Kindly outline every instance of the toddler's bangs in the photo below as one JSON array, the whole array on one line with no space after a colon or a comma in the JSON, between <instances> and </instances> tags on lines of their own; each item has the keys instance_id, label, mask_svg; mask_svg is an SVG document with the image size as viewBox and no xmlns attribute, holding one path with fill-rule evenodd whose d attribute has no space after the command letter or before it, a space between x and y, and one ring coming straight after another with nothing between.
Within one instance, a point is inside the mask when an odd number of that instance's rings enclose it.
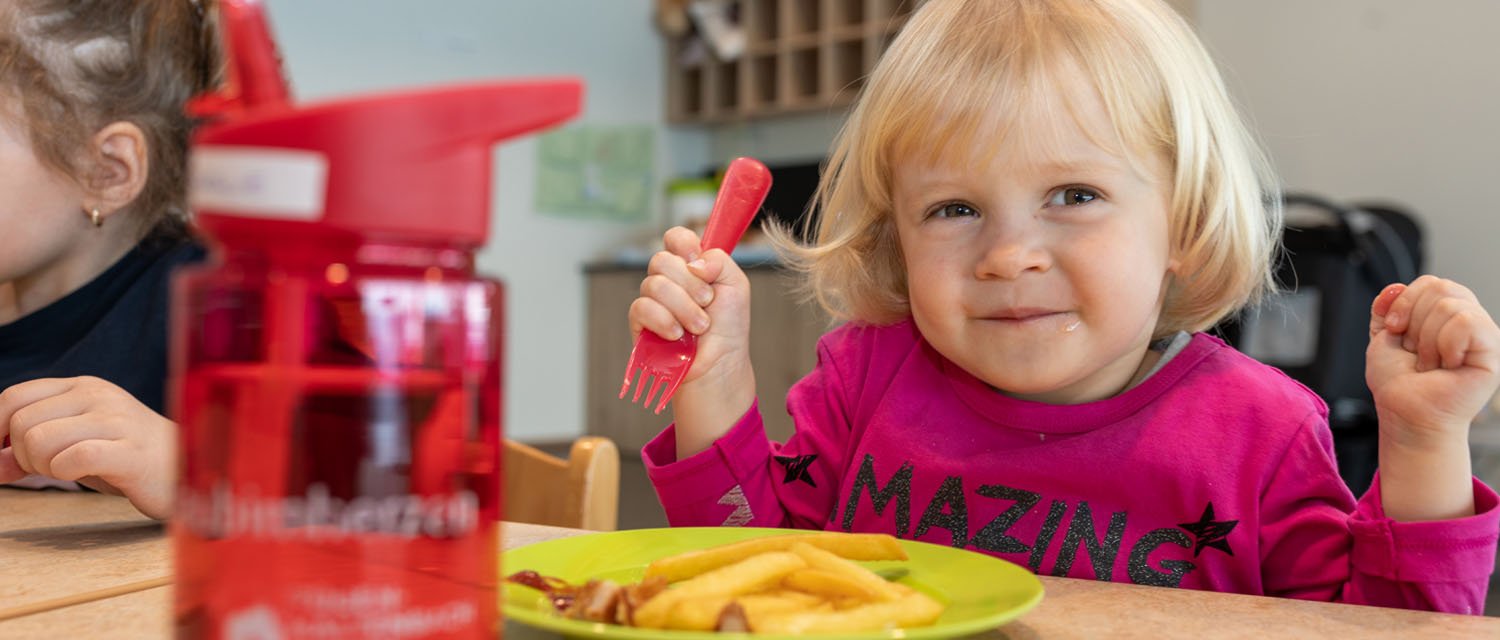
<instances>
[{"instance_id":1,"label":"toddler's bangs","mask_svg":"<svg viewBox=\"0 0 1500 640\"><path fill-rule=\"evenodd\" d=\"M1031 2L1001 3L979 0L946 15L925 16L934 23L922 26L941 35L920 41L897 39L888 57L889 65L875 73L889 76L870 85L883 89L866 96L864 137L855 147L865 150L865 177L870 186L887 186L893 160L900 159L958 166L986 162L1005 144L1018 144L1039 161L1066 160L1052 156L1060 129L1045 122L1079 126L1097 147L1136 163L1147 155L1171 148L1173 136L1165 95L1143 50L1113 21L1085 4ZM1108 131L1085 126L1077 103L1086 96L1099 96L1112 126Z\"/></svg>"}]
</instances>

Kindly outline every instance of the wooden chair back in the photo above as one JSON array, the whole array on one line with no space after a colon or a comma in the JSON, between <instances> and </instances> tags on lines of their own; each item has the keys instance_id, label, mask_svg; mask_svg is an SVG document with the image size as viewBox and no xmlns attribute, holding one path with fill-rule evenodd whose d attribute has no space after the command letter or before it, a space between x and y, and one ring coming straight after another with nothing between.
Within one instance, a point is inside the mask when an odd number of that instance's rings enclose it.
<instances>
[{"instance_id":1,"label":"wooden chair back","mask_svg":"<svg viewBox=\"0 0 1500 640\"><path fill-rule=\"evenodd\" d=\"M525 444L506 439L503 463L504 483L503 519L511 521L603 531L615 530L617 525L620 465L618 448L609 438L586 436L574 441L567 459L559 458Z\"/></svg>"}]
</instances>

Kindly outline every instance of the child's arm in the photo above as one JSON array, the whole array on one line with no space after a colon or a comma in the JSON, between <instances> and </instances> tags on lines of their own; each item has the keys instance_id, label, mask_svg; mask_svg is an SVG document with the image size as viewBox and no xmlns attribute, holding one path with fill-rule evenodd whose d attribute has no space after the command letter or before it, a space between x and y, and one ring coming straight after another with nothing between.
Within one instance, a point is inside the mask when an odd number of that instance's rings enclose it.
<instances>
[{"instance_id":1,"label":"child's arm","mask_svg":"<svg viewBox=\"0 0 1500 640\"><path fill-rule=\"evenodd\" d=\"M652 257L639 297L632 304L628 315L634 336L647 329L668 340L676 339L686 330L698 335L697 356L671 401L676 427L676 454L682 459L704 450L725 433L751 408L755 398L755 380L749 357L749 279L724 250L711 250L699 255L700 239L696 233L676 226L664 234L665 250Z\"/></svg>"},{"instance_id":2,"label":"child's arm","mask_svg":"<svg viewBox=\"0 0 1500 640\"><path fill-rule=\"evenodd\" d=\"M1373 302L1365 379L1373 394L1379 420L1379 462L1383 507L1387 517L1399 521L1442 520L1474 515L1474 493L1468 442L1469 424L1500 385L1500 330L1470 290L1454 282L1426 275L1408 285L1390 284Z\"/></svg>"},{"instance_id":3,"label":"child's arm","mask_svg":"<svg viewBox=\"0 0 1500 640\"><path fill-rule=\"evenodd\" d=\"M1259 545L1264 593L1273 596L1476 615L1483 611L1488 582L1495 563L1500 496L1476 480L1469 480L1476 516L1428 522L1398 522L1383 511L1384 472L1378 474L1369 491L1355 503L1337 469L1332 436L1323 414L1309 417L1283 451L1260 490Z\"/></svg>"},{"instance_id":4,"label":"child's arm","mask_svg":"<svg viewBox=\"0 0 1500 640\"><path fill-rule=\"evenodd\" d=\"M791 388L784 404L797 428L784 445L768 440L759 408L754 405L728 431L705 450L689 457L677 455L675 425L651 440L642 450L642 460L672 526L746 526L823 529L837 510L841 477L847 472L850 444L856 439L849 410L850 390L862 388L873 371L889 375L889 361L874 364L869 358L871 334L849 331L846 326L819 339L817 366ZM888 384L872 385L883 390Z\"/></svg>"},{"instance_id":5,"label":"child's arm","mask_svg":"<svg viewBox=\"0 0 1500 640\"><path fill-rule=\"evenodd\" d=\"M32 472L62 480L74 480L102 492L126 496L143 514L160 519L170 516L175 482L177 441L175 425L111 382L92 377L39 379L17 384L0 393L0 436L10 436L11 447L0 451L0 483L14 481Z\"/></svg>"}]
</instances>

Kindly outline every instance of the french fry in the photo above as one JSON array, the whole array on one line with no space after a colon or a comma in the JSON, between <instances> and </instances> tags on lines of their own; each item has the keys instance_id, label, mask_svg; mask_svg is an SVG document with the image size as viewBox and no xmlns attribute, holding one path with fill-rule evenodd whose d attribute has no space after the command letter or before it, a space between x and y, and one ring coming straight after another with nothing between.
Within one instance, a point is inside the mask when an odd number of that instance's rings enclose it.
<instances>
[{"instance_id":1,"label":"french fry","mask_svg":"<svg viewBox=\"0 0 1500 640\"><path fill-rule=\"evenodd\" d=\"M782 589L768 592L741 596L735 598L748 615L763 615L811 610L824 602L821 598L811 594L792 590Z\"/></svg>"},{"instance_id":2,"label":"french fry","mask_svg":"<svg viewBox=\"0 0 1500 640\"><path fill-rule=\"evenodd\" d=\"M710 631L715 629L721 613L730 602L734 601L735 597L728 594L680 599L668 612L663 628L679 630Z\"/></svg>"},{"instance_id":3,"label":"french fry","mask_svg":"<svg viewBox=\"0 0 1500 640\"><path fill-rule=\"evenodd\" d=\"M585 604L613 603L615 616L604 621L654 629L792 634L883 630L930 625L943 613L943 604L907 585L886 580L905 576L905 567L883 567L878 574L854 560L904 560L908 557L898 541L890 535L827 532L758 538L662 558L650 564L642 581L616 590L620 597L597 591ZM557 606L564 616L571 617L576 604ZM579 589L563 583L562 587L547 586L544 590L551 596L554 588Z\"/></svg>"},{"instance_id":4,"label":"french fry","mask_svg":"<svg viewBox=\"0 0 1500 640\"><path fill-rule=\"evenodd\" d=\"M943 605L922 593L913 591L901 599L867 604L843 610L779 613L758 616L747 613L747 620L753 632L786 634L872 631L930 625L942 614Z\"/></svg>"},{"instance_id":5,"label":"french fry","mask_svg":"<svg viewBox=\"0 0 1500 640\"><path fill-rule=\"evenodd\" d=\"M852 598L863 601L877 601L885 599L883 592L876 590L864 581L854 579L845 574L818 568L808 568L789 573L782 579L782 585L788 588L816 595L826 599L836 601L843 598Z\"/></svg>"},{"instance_id":6,"label":"french fry","mask_svg":"<svg viewBox=\"0 0 1500 640\"><path fill-rule=\"evenodd\" d=\"M674 608L682 601L711 596L733 596L756 592L778 583L787 573L806 567L806 561L797 554L781 551L774 551L751 556L740 561L699 575L691 579L680 582L649 600L634 612L634 622L639 627L664 628Z\"/></svg>"},{"instance_id":7,"label":"french fry","mask_svg":"<svg viewBox=\"0 0 1500 640\"><path fill-rule=\"evenodd\" d=\"M840 597L831 601L832 608L836 610L844 610L866 605L871 603L871 601L854 597Z\"/></svg>"},{"instance_id":8,"label":"french fry","mask_svg":"<svg viewBox=\"0 0 1500 640\"><path fill-rule=\"evenodd\" d=\"M808 567L832 573L862 586L877 597L873 599L880 601L892 601L901 599L905 593L896 585L887 581L860 565L822 549L807 544L799 543L791 546L791 551L803 559Z\"/></svg>"},{"instance_id":9,"label":"french fry","mask_svg":"<svg viewBox=\"0 0 1500 640\"><path fill-rule=\"evenodd\" d=\"M756 538L699 550L691 551L659 559L651 563L645 572L645 576L660 576L671 582L678 582L768 551L788 551L793 544L804 543L830 552L840 557L860 561L883 560L906 560L907 556L897 539L887 534L860 534L836 532L781 535Z\"/></svg>"},{"instance_id":10,"label":"french fry","mask_svg":"<svg viewBox=\"0 0 1500 640\"><path fill-rule=\"evenodd\" d=\"M667 629L703 631L714 630L724 609L731 602L738 602L747 618L753 615L763 616L768 614L831 610L827 601L813 594L789 590L776 591L735 596L723 595L682 599L672 608L663 627Z\"/></svg>"}]
</instances>

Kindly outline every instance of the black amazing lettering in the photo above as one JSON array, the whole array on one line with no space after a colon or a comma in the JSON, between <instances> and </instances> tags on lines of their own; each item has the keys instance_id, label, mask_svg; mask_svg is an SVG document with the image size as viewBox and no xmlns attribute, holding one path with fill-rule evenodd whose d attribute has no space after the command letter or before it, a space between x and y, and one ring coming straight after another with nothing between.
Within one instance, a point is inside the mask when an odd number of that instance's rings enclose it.
<instances>
[{"instance_id":1,"label":"black amazing lettering","mask_svg":"<svg viewBox=\"0 0 1500 640\"><path fill-rule=\"evenodd\" d=\"M1041 573L1041 564L1066 510L1067 506L1065 502L1060 500L1053 500L1050 505L1048 513L1040 531L1036 542L1028 559L1028 567L1035 573Z\"/></svg>"},{"instance_id":2,"label":"black amazing lettering","mask_svg":"<svg viewBox=\"0 0 1500 640\"><path fill-rule=\"evenodd\" d=\"M1186 534L1176 528L1160 528L1151 531L1141 537L1133 547L1127 565L1128 576L1133 583L1147 585L1176 587L1180 585L1184 576L1196 567L1191 561L1169 559L1163 560L1159 563L1164 571L1158 571L1149 564L1150 553L1163 545L1171 544L1187 549L1192 543Z\"/></svg>"},{"instance_id":3,"label":"black amazing lettering","mask_svg":"<svg viewBox=\"0 0 1500 640\"><path fill-rule=\"evenodd\" d=\"M924 512L913 537L920 538L932 527L947 529L951 534L951 546L962 548L968 545L968 519L966 501L964 495L962 480L960 476L949 476L944 481Z\"/></svg>"},{"instance_id":4,"label":"black amazing lettering","mask_svg":"<svg viewBox=\"0 0 1500 640\"><path fill-rule=\"evenodd\" d=\"M976 491L980 496L1013 501L1012 505L994 518L974 536L970 543L977 548L998 553L1021 553L1031 550L1030 546L1007 533L1010 528L1024 515L1037 505L1041 498L1041 494L999 485L981 485Z\"/></svg>"},{"instance_id":5,"label":"black amazing lettering","mask_svg":"<svg viewBox=\"0 0 1500 640\"><path fill-rule=\"evenodd\" d=\"M911 479L915 470L910 462L904 462L882 490L875 477L873 456L866 453L849 494L842 524L843 530L850 530L861 493L868 488L873 509L877 516L882 514L893 496L897 501L895 515L897 537L907 537L909 531Z\"/></svg>"},{"instance_id":6,"label":"black amazing lettering","mask_svg":"<svg viewBox=\"0 0 1500 640\"><path fill-rule=\"evenodd\" d=\"M1044 515L1037 508L1044 496L1040 493L996 484L980 485L973 494L986 499L1011 502L970 538L969 516L972 512L962 476L947 476L927 504L911 538L921 538L934 529L947 529L952 547L970 547L998 554L1028 553L1026 563L1033 572L1041 573L1048 553L1056 552L1049 574L1068 576L1080 554L1084 556L1097 580L1112 580L1124 546L1129 514L1125 511L1111 511L1101 536L1092 506L1086 501L1077 501L1059 545L1053 545L1071 504L1065 500L1051 499ZM914 465L907 460L882 484L877 475L874 457L866 453L856 474L846 500L841 524L844 531L852 530L857 509L862 505L872 508L875 516L893 518L896 535L905 538L910 530ZM1198 566L1190 560L1167 557L1152 563L1152 555L1162 548L1194 549L1194 540L1179 528L1167 527L1151 530L1134 541L1125 560L1125 574L1133 583L1163 586L1180 586L1185 576ZM1027 517L1043 518L1035 540L1028 543L1010 532ZM1228 544L1220 537L1202 545ZM838 504L830 515L830 521L837 521ZM1214 530L1225 535L1233 524ZM1201 519L1213 520L1211 510ZM893 514L886 514L894 499Z\"/></svg>"},{"instance_id":7,"label":"black amazing lettering","mask_svg":"<svg viewBox=\"0 0 1500 640\"><path fill-rule=\"evenodd\" d=\"M1057 576L1068 576L1081 545L1085 545L1096 579L1106 581L1111 578L1116 557L1119 551L1126 526L1127 514L1123 511L1113 512L1110 517L1110 523L1103 540L1097 539L1095 533L1095 523L1088 501L1079 501L1062 544L1060 554L1051 574Z\"/></svg>"}]
</instances>

